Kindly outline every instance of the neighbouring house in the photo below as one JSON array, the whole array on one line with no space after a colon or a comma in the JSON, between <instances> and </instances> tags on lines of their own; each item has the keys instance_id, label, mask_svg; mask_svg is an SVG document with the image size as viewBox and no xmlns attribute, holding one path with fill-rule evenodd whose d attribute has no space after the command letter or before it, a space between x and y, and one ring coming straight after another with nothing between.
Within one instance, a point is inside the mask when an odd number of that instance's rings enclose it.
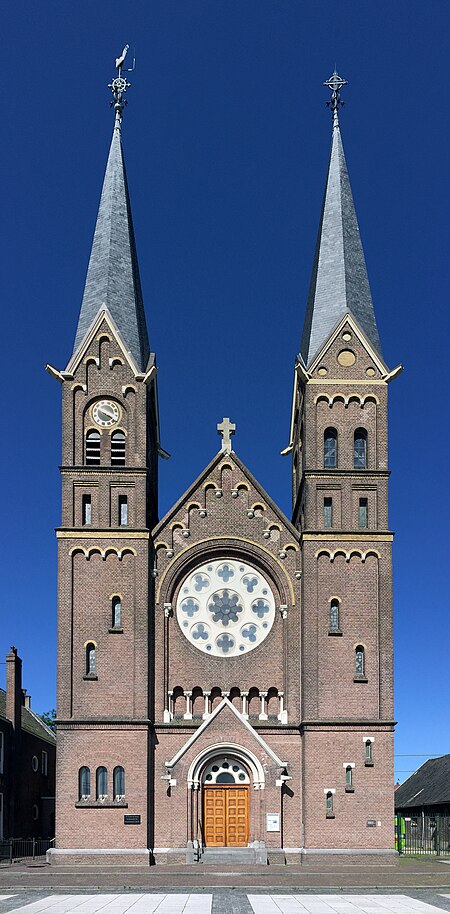
<instances>
[{"instance_id":1,"label":"neighbouring house","mask_svg":"<svg viewBox=\"0 0 450 914\"><path fill-rule=\"evenodd\" d=\"M22 662L15 647L11 647L10 652L6 656L6 691L0 688L0 839L27 837L53 838L55 829L55 771L56 739L54 733L31 708L31 698L22 687Z\"/></svg>"},{"instance_id":2,"label":"neighbouring house","mask_svg":"<svg viewBox=\"0 0 450 914\"><path fill-rule=\"evenodd\" d=\"M434 816L439 815L450 816L450 753L439 757L428 760L401 785L395 790L395 810L397 814L413 818L417 816Z\"/></svg>"}]
</instances>

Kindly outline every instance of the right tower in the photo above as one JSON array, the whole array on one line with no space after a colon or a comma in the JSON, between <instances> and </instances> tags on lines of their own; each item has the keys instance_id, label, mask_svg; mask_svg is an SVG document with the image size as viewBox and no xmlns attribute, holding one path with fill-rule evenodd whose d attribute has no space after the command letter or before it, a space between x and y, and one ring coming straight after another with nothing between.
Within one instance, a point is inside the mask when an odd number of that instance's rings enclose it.
<instances>
[{"instance_id":1,"label":"right tower","mask_svg":"<svg viewBox=\"0 0 450 914\"><path fill-rule=\"evenodd\" d=\"M383 360L363 251L343 149L338 115L341 89L346 82L335 72L325 85L330 88L333 123L331 152L301 345L295 371L290 446L293 462L293 523L300 532L302 544L302 584L301 669L304 807L304 852L391 853L393 845L393 670L391 533L388 524L388 479L387 384L402 368L389 371Z\"/></svg>"}]
</instances>

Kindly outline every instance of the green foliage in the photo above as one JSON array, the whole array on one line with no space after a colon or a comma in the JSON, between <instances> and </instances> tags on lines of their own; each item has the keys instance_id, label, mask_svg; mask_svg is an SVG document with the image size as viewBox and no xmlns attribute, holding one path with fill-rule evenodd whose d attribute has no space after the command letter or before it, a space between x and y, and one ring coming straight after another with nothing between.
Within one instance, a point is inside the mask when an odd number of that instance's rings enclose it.
<instances>
[{"instance_id":1,"label":"green foliage","mask_svg":"<svg viewBox=\"0 0 450 914\"><path fill-rule=\"evenodd\" d=\"M55 725L56 717L56 709L52 708L51 710L46 711L39 715L45 724L55 733L56 727L56 723Z\"/></svg>"}]
</instances>

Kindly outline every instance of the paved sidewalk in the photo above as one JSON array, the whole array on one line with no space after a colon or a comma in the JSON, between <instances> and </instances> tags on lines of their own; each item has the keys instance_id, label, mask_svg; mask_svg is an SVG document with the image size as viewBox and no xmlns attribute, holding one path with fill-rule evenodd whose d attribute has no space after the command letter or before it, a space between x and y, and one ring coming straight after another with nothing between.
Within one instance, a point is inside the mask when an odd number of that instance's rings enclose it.
<instances>
[{"instance_id":1,"label":"paved sidewalk","mask_svg":"<svg viewBox=\"0 0 450 914\"><path fill-rule=\"evenodd\" d=\"M247 866L243 867L210 865L113 868L104 867L66 868L54 868L44 864L14 864L10 866L0 865L0 894L22 890L26 887L56 892L94 889L119 892L125 890L162 892L167 891L203 892L215 888L239 888L248 892L255 890L270 892L273 888L288 892L357 889L364 891L380 888L397 891L413 888L427 888L444 893L450 893L450 867L442 865L436 858L402 858L397 866L367 866L367 864L343 866L318 865L314 867L304 866Z\"/></svg>"},{"instance_id":2,"label":"paved sidewalk","mask_svg":"<svg viewBox=\"0 0 450 914\"><path fill-rule=\"evenodd\" d=\"M448 914L450 910L450 895L437 896L427 892L425 897L419 897L415 894L391 893L331 893L303 894L265 893L251 894L229 892L197 893L92 893L41 894L21 892L14 896L0 895L0 914Z\"/></svg>"}]
</instances>

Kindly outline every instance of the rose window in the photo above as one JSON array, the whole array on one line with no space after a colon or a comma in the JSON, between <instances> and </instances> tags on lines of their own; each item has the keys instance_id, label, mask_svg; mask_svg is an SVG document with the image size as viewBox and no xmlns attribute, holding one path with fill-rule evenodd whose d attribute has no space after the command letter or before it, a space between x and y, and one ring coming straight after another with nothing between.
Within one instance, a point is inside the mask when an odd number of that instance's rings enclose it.
<instances>
[{"instance_id":1,"label":"rose window","mask_svg":"<svg viewBox=\"0 0 450 914\"><path fill-rule=\"evenodd\" d=\"M188 576L181 586L177 602L177 619L182 631L187 639L201 651L216 657L231 657L250 652L265 639L272 627L275 617L275 600L269 584L260 572L243 562L218 560L201 566Z\"/></svg>"}]
</instances>

